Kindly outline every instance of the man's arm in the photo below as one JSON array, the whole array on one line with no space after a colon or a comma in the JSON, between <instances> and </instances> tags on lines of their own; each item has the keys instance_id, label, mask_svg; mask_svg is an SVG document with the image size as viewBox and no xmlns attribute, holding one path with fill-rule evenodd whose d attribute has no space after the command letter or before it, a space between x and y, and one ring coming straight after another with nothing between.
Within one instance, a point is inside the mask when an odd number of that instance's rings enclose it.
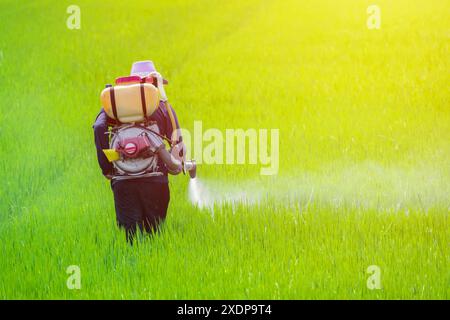
<instances>
[{"instance_id":1,"label":"man's arm","mask_svg":"<svg viewBox=\"0 0 450 320\"><path fill-rule=\"evenodd\" d=\"M163 111L165 122L165 131L164 133L166 137L173 141L178 141L178 143L171 148L170 153L173 158L181 162L184 162L186 155L186 147L183 141L182 142L181 132L177 116L175 111L169 103L164 104L162 101L160 107ZM167 108L170 108L173 117L172 120L167 109ZM179 172L175 173L170 170L168 171L172 174L178 174Z\"/></svg>"},{"instance_id":2,"label":"man's arm","mask_svg":"<svg viewBox=\"0 0 450 320\"><path fill-rule=\"evenodd\" d=\"M164 117L164 134L168 139L172 140L174 132L174 130L175 130L179 131L177 132L178 136L180 134L179 130L180 128L177 116L175 111L172 107L168 102L164 103L165 102L160 101L160 106L158 107L162 110ZM167 108L171 108L170 109L173 115L174 125L172 125L172 121L169 115Z\"/></svg>"},{"instance_id":3,"label":"man's arm","mask_svg":"<svg viewBox=\"0 0 450 320\"><path fill-rule=\"evenodd\" d=\"M107 159L104 153L103 154L103 149L109 149L109 143L107 134L105 134L108 130L107 120L107 116L103 109L102 109L98 115L95 122L93 126L94 132L94 138L97 151L97 156L98 162L104 176L108 177L112 174L113 170L113 166Z\"/></svg>"}]
</instances>

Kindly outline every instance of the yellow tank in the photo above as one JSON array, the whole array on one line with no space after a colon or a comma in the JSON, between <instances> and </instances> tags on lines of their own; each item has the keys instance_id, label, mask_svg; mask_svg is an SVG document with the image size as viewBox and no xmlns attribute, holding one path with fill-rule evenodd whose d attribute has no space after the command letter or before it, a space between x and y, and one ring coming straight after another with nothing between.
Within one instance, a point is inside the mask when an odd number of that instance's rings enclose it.
<instances>
[{"instance_id":1,"label":"yellow tank","mask_svg":"<svg viewBox=\"0 0 450 320\"><path fill-rule=\"evenodd\" d=\"M104 89L101 94L101 103L103 108L108 116L123 123L139 122L144 121L145 116L149 116L158 108L159 102L159 94L158 90L154 85L147 83L138 84L120 85L113 87L109 87ZM145 98L145 109L143 105L143 95Z\"/></svg>"}]
</instances>

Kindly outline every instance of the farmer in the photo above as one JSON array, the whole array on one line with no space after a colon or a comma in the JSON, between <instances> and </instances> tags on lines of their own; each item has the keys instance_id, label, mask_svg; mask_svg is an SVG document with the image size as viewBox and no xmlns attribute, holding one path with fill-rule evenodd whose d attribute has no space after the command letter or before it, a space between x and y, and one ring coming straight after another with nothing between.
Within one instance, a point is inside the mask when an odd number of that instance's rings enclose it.
<instances>
[{"instance_id":1,"label":"farmer","mask_svg":"<svg viewBox=\"0 0 450 320\"><path fill-rule=\"evenodd\" d=\"M158 153L158 167L163 174L158 176L136 176L126 179L114 175L114 166L106 157L102 149L109 149L108 133L108 127L111 121L102 108L93 125L98 162L104 176L111 181L111 187L113 191L117 224L126 230L127 241L132 242L138 226L141 231L152 232L158 229L159 224L165 219L170 198L170 193L168 183L168 173L177 174L182 170L181 162L176 160L165 148L161 140ZM148 120L156 122L161 135L171 139L174 130L179 129L179 125L175 112L169 104L160 99L158 108L154 111ZM145 77L153 73L159 75L151 61L135 62L132 67L131 74ZM173 148L178 149L185 146L180 143ZM167 108L171 108L173 114L169 116Z\"/></svg>"}]
</instances>

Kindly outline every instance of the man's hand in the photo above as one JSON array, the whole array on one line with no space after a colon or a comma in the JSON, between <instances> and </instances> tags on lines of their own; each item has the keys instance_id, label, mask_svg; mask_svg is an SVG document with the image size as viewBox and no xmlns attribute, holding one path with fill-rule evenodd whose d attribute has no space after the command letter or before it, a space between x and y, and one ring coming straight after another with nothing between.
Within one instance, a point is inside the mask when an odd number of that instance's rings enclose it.
<instances>
[{"instance_id":1,"label":"man's hand","mask_svg":"<svg viewBox=\"0 0 450 320\"><path fill-rule=\"evenodd\" d=\"M183 142L180 142L175 145L172 148L170 152L172 156L176 159L181 162L183 162L185 161L186 153L187 148Z\"/></svg>"}]
</instances>

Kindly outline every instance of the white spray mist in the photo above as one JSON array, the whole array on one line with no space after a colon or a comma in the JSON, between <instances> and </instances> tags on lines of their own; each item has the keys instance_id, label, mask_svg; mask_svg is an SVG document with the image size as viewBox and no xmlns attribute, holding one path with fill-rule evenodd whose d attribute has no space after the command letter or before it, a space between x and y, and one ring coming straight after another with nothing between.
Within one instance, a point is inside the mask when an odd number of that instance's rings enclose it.
<instances>
[{"instance_id":1,"label":"white spray mist","mask_svg":"<svg viewBox=\"0 0 450 320\"><path fill-rule=\"evenodd\" d=\"M199 180L197 177L195 178L190 179L189 184L189 198L192 204L197 206L201 208L205 206L205 205L208 206L214 203L211 200L209 194L204 186Z\"/></svg>"},{"instance_id":2,"label":"white spray mist","mask_svg":"<svg viewBox=\"0 0 450 320\"><path fill-rule=\"evenodd\" d=\"M260 203L265 199L271 199L289 205L299 205L307 207L314 202L328 203L338 207L349 205L368 208L399 210L403 208L420 208L425 209L435 206L449 206L448 198L449 188L445 175L428 164L412 168L403 168L391 166L386 167L372 161L366 161L348 167L331 165L324 168L322 172L306 172L288 177L276 177L269 179L262 177L258 179L242 181L236 183L217 180L191 179L189 185L189 196L192 204L202 208L213 209L215 205L221 205L225 203L237 204L241 203L253 205Z\"/></svg>"},{"instance_id":3,"label":"white spray mist","mask_svg":"<svg viewBox=\"0 0 450 320\"><path fill-rule=\"evenodd\" d=\"M198 204L200 200L200 196L198 188L198 179L196 178L194 178L189 180L189 188L188 186L189 194L189 198L192 204L196 205Z\"/></svg>"}]
</instances>

